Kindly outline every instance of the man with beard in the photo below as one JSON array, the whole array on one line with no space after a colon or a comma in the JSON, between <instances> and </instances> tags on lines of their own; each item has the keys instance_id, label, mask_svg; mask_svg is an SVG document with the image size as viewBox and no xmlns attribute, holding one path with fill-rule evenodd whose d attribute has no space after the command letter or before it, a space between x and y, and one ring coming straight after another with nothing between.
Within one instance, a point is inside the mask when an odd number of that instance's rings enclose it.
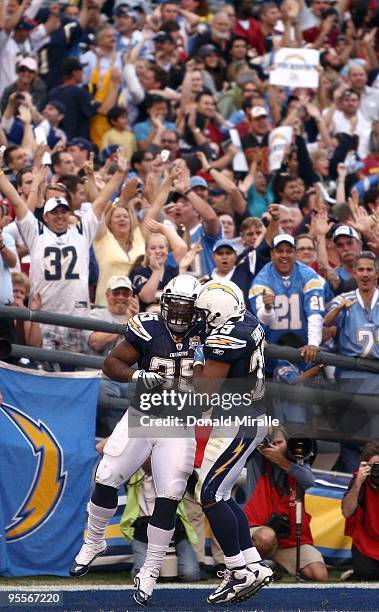
<instances>
[{"instance_id":1,"label":"man with beard","mask_svg":"<svg viewBox=\"0 0 379 612\"><path fill-rule=\"evenodd\" d=\"M214 15L210 27L210 31L203 34L199 34L194 37L190 47L190 53L191 57L196 56L198 51L202 46L211 44L215 46L218 53L225 59L227 54L231 37L231 22L229 17L222 11Z\"/></svg>"}]
</instances>

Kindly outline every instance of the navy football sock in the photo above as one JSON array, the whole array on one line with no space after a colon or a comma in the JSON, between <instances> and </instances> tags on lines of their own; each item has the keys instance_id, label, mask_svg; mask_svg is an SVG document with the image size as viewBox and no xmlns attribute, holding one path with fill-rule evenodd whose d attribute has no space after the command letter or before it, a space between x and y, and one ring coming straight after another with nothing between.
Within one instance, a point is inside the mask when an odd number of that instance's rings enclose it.
<instances>
[{"instance_id":1,"label":"navy football sock","mask_svg":"<svg viewBox=\"0 0 379 612\"><path fill-rule=\"evenodd\" d=\"M251 548L253 545L248 522L247 518L244 512L234 499L230 498L226 503L233 512L235 516L238 523L238 534L240 547L242 551Z\"/></svg>"},{"instance_id":2,"label":"navy football sock","mask_svg":"<svg viewBox=\"0 0 379 612\"><path fill-rule=\"evenodd\" d=\"M234 557L240 553L239 536L239 526L235 514L226 501L222 500L210 506L202 508L209 522L213 532L226 557Z\"/></svg>"}]
</instances>

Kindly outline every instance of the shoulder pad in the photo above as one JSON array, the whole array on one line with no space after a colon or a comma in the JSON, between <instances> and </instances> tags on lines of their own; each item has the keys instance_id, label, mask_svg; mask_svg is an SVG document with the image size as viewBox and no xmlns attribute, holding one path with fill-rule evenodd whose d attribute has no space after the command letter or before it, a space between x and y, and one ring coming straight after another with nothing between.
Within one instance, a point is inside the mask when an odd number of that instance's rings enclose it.
<instances>
[{"instance_id":1,"label":"shoulder pad","mask_svg":"<svg viewBox=\"0 0 379 612\"><path fill-rule=\"evenodd\" d=\"M148 332L152 332L151 328L153 323L159 322L159 318L158 314L150 313L141 313L134 316L128 321L128 329L136 335L144 340L148 341L152 339L153 336Z\"/></svg>"},{"instance_id":2,"label":"shoulder pad","mask_svg":"<svg viewBox=\"0 0 379 612\"><path fill-rule=\"evenodd\" d=\"M235 350L245 348L247 344L246 340L225 335L220 333L221 334L215 334L208 337L205 342L205 346L208 348L214 348L233 349Z\"/></svg>"}]
</instances>

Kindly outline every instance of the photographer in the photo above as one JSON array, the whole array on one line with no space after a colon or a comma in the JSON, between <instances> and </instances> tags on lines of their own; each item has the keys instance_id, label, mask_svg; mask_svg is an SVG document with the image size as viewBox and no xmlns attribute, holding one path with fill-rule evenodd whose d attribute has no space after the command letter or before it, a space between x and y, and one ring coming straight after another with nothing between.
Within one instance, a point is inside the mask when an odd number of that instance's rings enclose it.
<instances>
[{"instance_id":1,"label":"photographer","mask_svg":"<svg viewBox=\"0 0 379 612\"><path fill-rule=\"evenodd\" d=\"M296 500L298 483L302 501L304 497L304 491L313 485L314 479L309 464L300 465L289 459L287 447L288 436L283 427L274 428L270 437L265 439L247 465L248 475L248 484L252 493L244 508L248 518L254 543L263 558L270 557L286 569L289 574L295 575L296 565ZM303 509L300 554L300 568L302 576L310 580L322 582L327 581L328 575L322 556L313 545L313 541L310 529L310 515Z\"/></svg>"},{"instance_id":2,"label":"photographer","mask_svg":"<svg viewBox=\"0 0 379 612\"><path fill-rule=\"evenodd\" d=\"M346 520L345 534L352 537L352 563L355 580L379 580L379 441L370 441L364 446L361 456L361 462L358 470L354 475L342 502L342 513Z\"/></svg>"}]
</instances>

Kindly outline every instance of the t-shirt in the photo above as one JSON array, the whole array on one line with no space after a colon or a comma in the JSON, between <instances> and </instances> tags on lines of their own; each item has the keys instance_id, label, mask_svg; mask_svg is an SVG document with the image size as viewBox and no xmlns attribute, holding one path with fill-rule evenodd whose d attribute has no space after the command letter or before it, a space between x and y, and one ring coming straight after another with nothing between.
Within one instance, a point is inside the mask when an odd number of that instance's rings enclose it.
<instances>
[{"instance_id":1,"label":"t-shirt","mask_svg":"<svg viewBox=\"0 0 379 612\"><path fill-rule=\"evenodd\" d=\"M73 85L66 86L62 85L51 90L49 94L49 101L57 100L65 104L66 110L62 124L62 128L69 140L75 137L79 137L89 139L89 119L97 113L100 103L93 99L86 88Z\"/></svg>"},{"instance_id":2,"label":"t-shirt","mask_svg":"<svg viewBox=\"0 0 379 612\"><path fill-rule=\"evenodd\" d=\"M178 275L178 269L170 266L166 264L165 267L163 276L161 281L159 282L155 296L155 300L149 303L145 303L140 299L141 310L146 310L148 306L150 311L152 305L156 306L155 310L159 310L159 302L163 289L169 281ZM149 266L137 266L134 270L131 276L131 280L134 288L135 293L139 296L142 289L146 284L150 278L153 272L152 268Z\"/></svg>"},{"instance_id":3,"label":"t-shirt","mask_svg":"<svg viewBox=\"0 0 379 612\"><path fill-rule=\"evenodd\" d=\"M136 228L133 234L133 240L132 247L127 254L111 232L107 230L103 237L94 242L94 248L95 254L99 267L99 276L96 294L96 304L106 306L107 304L105 294L107 281L114 275L126 276L128 277L132 266L138 256L143 255L145 251L145 241L142 235L140 228Z\"/></svg>"}]
</instances>

